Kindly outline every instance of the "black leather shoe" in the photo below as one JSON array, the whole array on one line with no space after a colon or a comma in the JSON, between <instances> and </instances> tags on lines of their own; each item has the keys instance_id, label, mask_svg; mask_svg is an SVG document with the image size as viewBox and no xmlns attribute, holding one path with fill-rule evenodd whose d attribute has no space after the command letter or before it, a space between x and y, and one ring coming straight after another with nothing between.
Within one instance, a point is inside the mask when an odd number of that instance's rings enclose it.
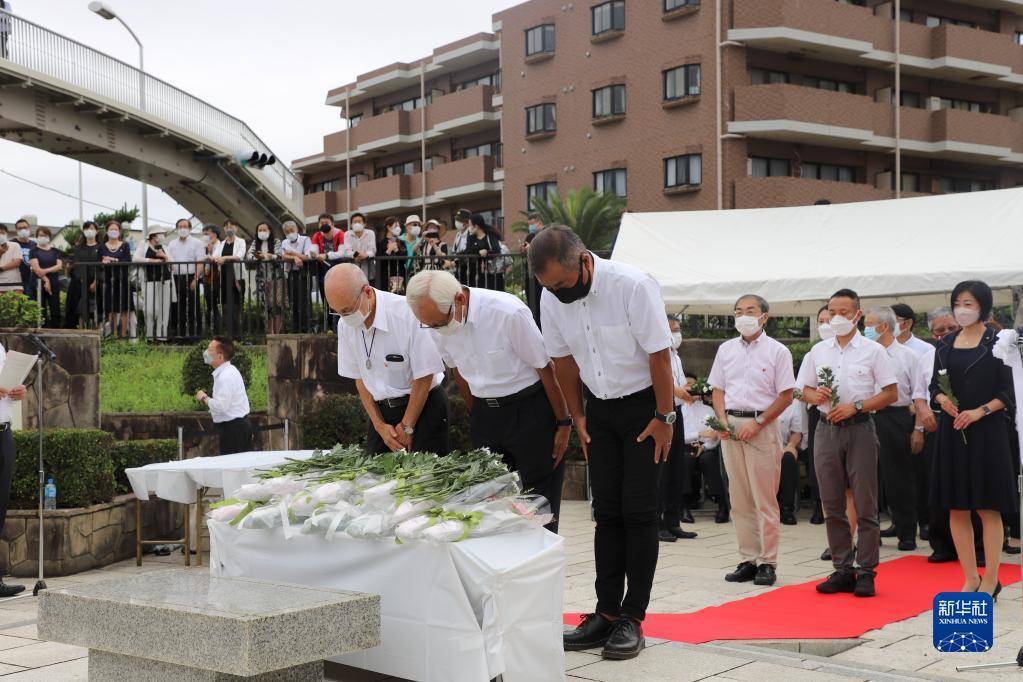
<instances>
[{"instance_id":1,"label":"black leather shoe","mask_svg":"<svg viewBox=\"0 0 1023 682\"><path fill-rule=\"evenodd\" d=\"M728 506L720 506L717 511L714 518L716 524L721 524L728 523L730 519L730 512Z\"/></svg>"},{"instance_id":2,"label":"black leather shoe","mask_svg":"<svg viewBox=\"0 0 1023 682\"><path fill-rule=\"evenodd\" d=\"M957 561L957 556L952 553L934 551L927 559L927 563L945 563Z\"/></svg>"},{"instance_id":3,"label":"black leather shoe","mask_svg":"<svg viewBox=\"0 0 1023 682\"><path fill-rule=\"evenodd\" d=\"M826 548L822 553L820 557L821 561L832 561L833 556L830 548Z\"/></svg>"},{"instance_id":4,"label":"black leather shoe","mask_svg":"<svg viewBox=\"0 0 1023 682\"><path fill-rule=\"evenodd\" d=\"M919 529L919 536L921 540L925 542L929 541L929 524L920 524Z\"/></svg>"},{"instance_id":5,"label":"black leather shoe","mask_svg":"<svg viewBox=\"0 0 1023 682\"><path fill-rule=\"evenodd\" d=\"M2 577L0 577L0 598L9 598L22 592L26 589L23 585L9 585L4 583Z\"/></svg>"},{"instance_id":6,"label":"black leather shoe","mask_svg":"<svg viewBox=\"0 0 1023 682\"><path fill-rule=\"evenodd\" d=\"M783 509L780 513L780 520L781 524L786 525L797 525L797 520L793 510L789 509Z\"/></svg>"},{"instance_id":7,"label":"black leather shoe","mask_svg":"<svg viewBox=\"0 0 1023 682\"><path fill-rule=\"evenodd\" d=\"M892 523L889 527L880 531L880 536L883 538L894 538L898 536L897 530Z\"/></svg>"},{"instance_id":8,"label":"black leather shoe","mask_svg":"<svg viewBox=\"0 0 1023 682\"><path fill-rule=\"evenodd\" d=\"M917 549L917 545L915 540L900 540L898 543L898 551L913 551Z\"/></svg>"},{"instance_id":9,"label":"black leather shoe","mask_svg":"<svg viewBox=\"0 0 1023 682\"><path fill-rule=\"evenodd\" d=\"M742 562L737 567L735 571L728 573L725 577L726 581L731 582L748 582L754 579L757 575L758 571L756 566L750 562Z\"/></svg>"},{"instance_id":10,"label":"black leather shoe","mask_svg":"<svg viewBox=\"0 0 1023 682\"><path fill-rule=\"evenodd\" d=\"M768 586L773 585L776 581L776 574L775 567L769 564L761 564L757 569L756 575L753 581L755 585L762 586Z\"/></svg>"},{"instance_id":11,"label":"black leather shoe","mask_svg":"<svg viewBox=\"0 0 1023 682\"><path fill-rule=\"evenodd\" d=\"M679 539L695 539L698 535L696 532L686 531L680 528L670 528L669 532Z\"/></svg>"},{"instance_id":12,"label":"black leather shoe","mask_svg":"<svg viewBox=\"0 0 1023 682\"><path fill-rule=\"evenodd\" d=\"M680 521L683 523L693 524L695 522L694 518L690 509L683 509L680 514Z\"/></svg>"},{"instance_id":13,"label":"black leather shoe","mask_svg":"<svg viewBox=\"0 0 1023 682\"><path fill-rule=\"evenodd\" d=\"M662 529L658 531L658 540L662 542L676 542L678 538L671 532L667 529Z\"/></svg>"},{"instance_id":14,"label":"black leather shoe","mask_svg":"<svg viewBox=\"0 0 1023 682\"><path fill-rule=\"evenodd\" d=\"M818 507L814 512L810 519L810 523L814 525L822 525L825 521L822 510Z\"/></svg>"},{"instance_id":15,"label":"black leather shoe","mask_svg":"<svg viewBox=\"0 0 1023 682\"><path fill-rule=\"evenodd\" d=\"M869 573L860 573L857 577L855 583L855 587L853 591L855 596L864 598L875 596L874 575Z\"/></svg>"},{"instance_id":16,"label":"black leather shoe","mask_svg":"<svg viewBox=\"0 0 1023 682\"><path fill-rule=\"evenodd\" d=\"M645 646L645 640L640 623L624 616L614 624L615 626L604 646L601 656L606 659L623 660L635 658Z\"/></svg>"},{"instance_id":17,"label":"black leather shoe","mask_svg":"<svg viewBox=\"0 0 1023 682\"><path fill-rule=\"evenodd\" d=\"M585 616L580 624L574 629L563 633L563 646L565 651L579 651L604 646L614 629L618 621L610 621L595 612Z\"/></svg>"},{"instance_id":18,"label":"black leather shoe","mask_svg":"<svg viewBox=\"0 0 1023 682\"><path fill-rule=\"evenodd\" d=\"M835 571L823 582L816 585L816 592L824 594L849 593L854 592L857 584L857 580L855 574L849 571Z\"/></svg>"}]
</instances>

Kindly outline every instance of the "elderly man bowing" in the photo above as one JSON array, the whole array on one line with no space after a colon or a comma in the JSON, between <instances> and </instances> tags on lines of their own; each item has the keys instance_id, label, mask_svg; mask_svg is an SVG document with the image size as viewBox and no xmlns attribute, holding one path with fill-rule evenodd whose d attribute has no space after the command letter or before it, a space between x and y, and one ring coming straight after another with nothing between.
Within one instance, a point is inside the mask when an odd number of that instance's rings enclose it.
<instances>
[{"instance_id":1,"label":"elderly man bowing","mask_svg":"<svg viewBox=\"0 0 1023 682\"><path fill-rule=\"evenodd\" d=\"M455 380L470 412L470 431L473 444L500 453L511 469L520 472L523 488L546 497L555 516L548 529L556 533L564 470L562 463L573 423L542 337L529 309L521 300L507 293L463 286L448 271L424 270L409 281L406 291L408 304L419 321L430 330L446 364L455 369Z\"/></svg>"},{"instance_id":2,"label":"elderly man bowing","mask_svg":"<svg viewBox=\"0 0 1023 682\"><path fill-rule=\"evenodd\" d=\"M328 304L341 316L337 328L339 376L355 379L358 392L369 419L366 450L372 453L405 450L447 454L449 450L447 397L440 385L443 378L443 363L436 347L428 332L422 328L401 296L378 290L370 286L364 272L358 265L347 262L327 271L324 287Z\"/></svg>"},{"instance_id":3,"label":"elderly man bowing","mask_svg":"<svg viewBox=\"0 0 1023 682\"><path fill-rule=\"evenodd\" d=\"M732 429L737 438L731 439L729 431L721 431L723 458L729 481L729 495L741 561L735 570L724 577L731 582L746 582L752 580L758 585L767 586L775 583L780 531L780 512L777 497L781 472L782 443L777 420L791 403L795 385L791 352L782 344L767 336L764 330L769 314L769 305L762 297L752 294L741 297L734 306L735 326L740 335L719 346L708 380L713 389L713 405L718 419Z\"/></svg>"}]
</instances>

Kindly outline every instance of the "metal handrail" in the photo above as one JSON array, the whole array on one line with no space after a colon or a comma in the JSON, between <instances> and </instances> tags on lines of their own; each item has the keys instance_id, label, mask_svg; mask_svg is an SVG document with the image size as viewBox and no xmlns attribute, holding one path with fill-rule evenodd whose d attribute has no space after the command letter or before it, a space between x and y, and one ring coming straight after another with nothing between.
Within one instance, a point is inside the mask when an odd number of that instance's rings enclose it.
<instances>
[{"instance_id":1,"label":"metal handrail","mask_svg":"<svg viewBox=\"0 0 1023 682\"><path fill-rule=\"evenodd\" d=\"M232 156L235 152L254 150L269 156L274 153L246 123L214 106L168 83L133 66L73 39L4 10L0 9L0 63L6 60L97 94L155 117L198 137L213 142ZM289 203L302 195L301 183L280 158L277 163L262 170L267 184L278 190Z\"/></svg>"}]
</instances>

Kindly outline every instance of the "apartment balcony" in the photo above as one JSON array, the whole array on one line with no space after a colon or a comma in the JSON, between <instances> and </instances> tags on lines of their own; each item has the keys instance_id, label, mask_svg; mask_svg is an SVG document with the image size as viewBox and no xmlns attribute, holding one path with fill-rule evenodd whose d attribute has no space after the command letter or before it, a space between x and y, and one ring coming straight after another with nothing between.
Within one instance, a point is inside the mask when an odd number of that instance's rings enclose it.
<instances>
[{"instance_id":1,"label":"apartment balcony","mask_svg":"<svg viewBox=\"0 0 1023 682\"><path fill-rule=\"evenodd\" d=\"M844 203L883 200L896 198L894 191L876 188L868 184L819 180L795 177L740 177L735 180L735 209L795 206L808 206L821 199L826 199L834 203ZM902 197L923 196L922 194L902 192Z\"/></svg>"},{"instance_id":2,"label":"apartment balcony","mask_svg":"<svg viewBox=\"0 0 1023 682\"><path fill-rule=\"evenodd\" d=\"M877 68L894 64L894 22L888 14L875 15L870 8L839 3L832 0L735 0L734 26L729 29L728 38L759 49L804 55L808 57ZM902 72L926 77L1013 88L1023 87L1023 49L1015 43L1012 35L953 25L930 27L920 24L901 22Z\"/></svg>"},{"instance_id":3,"label":"apartment balcony","mask_svg":"<svg viewBox=\"0 0 1023 682\"><path fill-rule=\"evenodd\" d=\"M456 199L466 199L489 193L499 192L502 186L494 179L495 159L490 156L477 156L439 165L427 173L427 203L439 203Z\"/></svg>"},{"instance_id":4,"label":"apartment balcony","mask_svg":"<svg viewBox=\"0 0 1023 682\"><path fill-rule=\"evenodd\" d=\"M728 132L760 138L862 150L889 151L895 147L893 107L865 96L833 92L785 84L743 86L735 90L735 120L728 123ZM1023 124L1005 116L946 109L933 111L902 107L902 152L912 155L1000 165L1023 166Z\"/></svg>"}]
</instances>

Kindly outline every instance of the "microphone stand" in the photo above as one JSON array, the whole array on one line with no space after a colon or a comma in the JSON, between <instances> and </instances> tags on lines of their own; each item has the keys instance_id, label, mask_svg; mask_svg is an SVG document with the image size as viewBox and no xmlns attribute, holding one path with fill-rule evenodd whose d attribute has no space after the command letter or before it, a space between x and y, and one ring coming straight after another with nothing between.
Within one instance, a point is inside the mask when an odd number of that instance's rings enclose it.
<instances>
[{"instance_id":1,"label":"microphone stand","mask_svg":"<svg viewBox=\"0 0 1023 682\"><path fill-rule=\"evenodd\" d=\"M39 352L36 364L36 380L38 451L38 525L39 530L38 567L38 578L33 590L33 596L38 596L40 591L47 589L44 577L44 497L45 476L43 426L44 413L42 385L43 381L43 370L45 362L56 360L56 355L36 334L27 334L29 339Z\"/></svg>"}]
</instances>

